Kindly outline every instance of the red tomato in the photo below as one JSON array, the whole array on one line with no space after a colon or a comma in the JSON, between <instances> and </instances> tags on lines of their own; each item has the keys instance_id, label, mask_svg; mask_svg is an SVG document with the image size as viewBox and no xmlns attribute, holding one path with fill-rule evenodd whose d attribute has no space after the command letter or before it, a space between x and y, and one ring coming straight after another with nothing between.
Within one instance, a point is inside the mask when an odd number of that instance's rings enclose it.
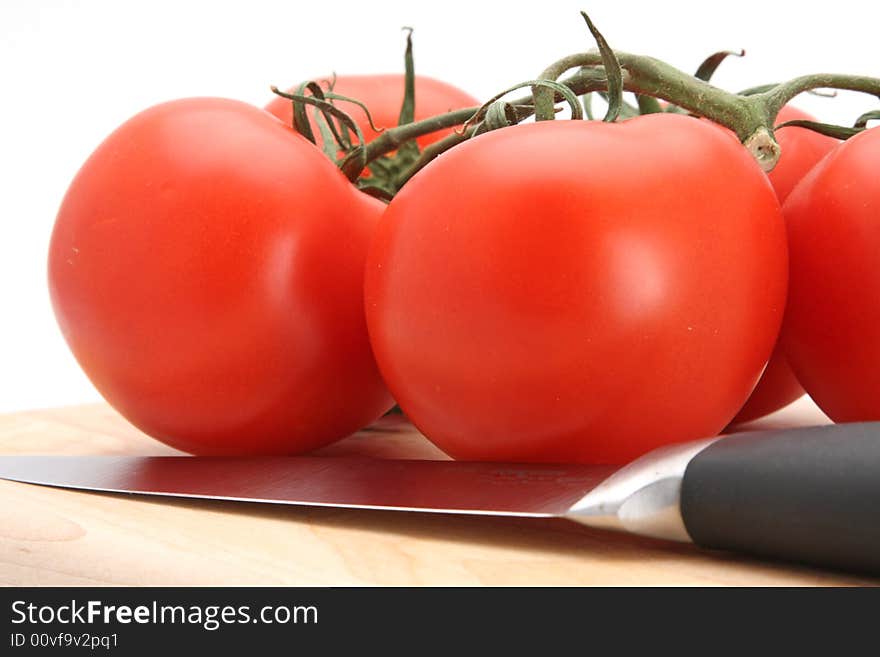
<instances>
[{"instance_id":1,"label":"red tomato","mask_svg":"<svg viewBox=\"0 0 880 657\"><path fill-rule=\"evenodd\" d=\"M781 148L781 156L776 166L768 175L781 203L785 201L798 182L826 155L840 143L837 139L820 134L814 131L798 127L786 127L775 132L775 136ZM816 118L792 106L784 106L777 116L775 123L779 124L794 120L816 121Z\"/></svg>"},{"instance_id":2,"label":"red tomato","mask_svg":"<svg viewBox=\"0 0 880 657\"><path fill-rule=\"evenodd\" d=\"M70 186L57 217L49 253L49 289L61 329L79 363L105 398L138 428L171 445L198 454L293 453L320 446L351 433L382 414L392 404L372 358L363 317L362 275L367 245L384 205L358 192L316 148L263 110L232 100L205 98L167 102L138 114L111 134L88 159Z\"/></svg>"},{"instance_id":3,"label":"red tomato","mask_svg":"<svg viewBox=\"0 0 880 657\"><path fill-rule=\"evenodd\" d=\"M842 143L806 176L791 193L784 205L791 255L791 286L782 340L791 365L806 390L827 415L837 422L880 420L880 250L880 130L872 128Z\"/></svg>"},{"instance_id":4,"label":"red tomato","mask_svg":"<svg viewBox=\"0 0 880 657\"><path fill-rule=\"evenodd\" d=\"M744 406L732 421L731 426L751 421L760 418L776 411L793 402L804 394L804 390L791 368L781 345L777 342L765 369L755 388Z\"/></svg>"},{"instance_id":5,"label":"red tomato","mask_svg":"<svg viewBox=\"0 0 880 657\"><path fill-rule=\"evenodd\" d=\"M404 74L387 74L382 75L361 75L339 76L336 80L334 91L339 94L356 99L366 104L376 126L384 129L397 126L404 95ZM481 103L469 94L445 82L424 76L416 76L415 87L415 121L426 119L438 114L469 107L478 107ZM372 129L365 113L358 105L344 101L336 101L337 106L351 116L362 130L365 138L369 142L380 134ZM292 102L277 96L265 108L288 125L292 124ZM445 129L419 137L416 141L421 149L450 134L454 129ZM316 140L321 137L316 133Z\"/></svg>"},{"instance_id":6,"label":"red tomato","mask_svg":"<svg viewBox=\"0 0 880 657\"><path fill-rule=\"evenodd\" d=\"M785 200L798 181L829 152L839 144L838 140L828 137L807 129L796 127L787 127L776 132L776 137L781 149L781 156L778 164L768 175L781 204ZM777 345L759 382L749 399L734 419L733 424L750 421L771 413L791 403L803 395L804 391L791 369L783 350ZM794 107L785 106L777 116L777 124L793 120L817 120L810 115Z\"/></svg>"},{"instance_id":7,"label":"red tomato","mask_svg":"<svg viewBox=\"0 0 880 657\"><path fill-rule=\"evenodd\" d=\"M785 300L787 277L785 232L778 202L764 174L740 145L709 124L678 115L653 114L619 124L558 120L491 131L450 150L418 173L393 200L380 221L367 260L365 295L368 329L380 369L403 411L440 448L459 459L622 463L659 445L716 434L729 422L751 392L776 340Z\"/></svg>"}]
</instances>

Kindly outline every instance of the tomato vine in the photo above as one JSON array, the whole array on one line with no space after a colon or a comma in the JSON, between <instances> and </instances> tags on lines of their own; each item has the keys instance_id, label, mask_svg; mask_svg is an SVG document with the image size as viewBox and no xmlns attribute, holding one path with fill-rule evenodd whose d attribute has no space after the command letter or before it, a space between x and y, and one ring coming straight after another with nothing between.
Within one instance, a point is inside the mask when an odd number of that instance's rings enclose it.
<instances>
[{"instance_id":1,"label":"tomato vine","mask_svg":"<svg viewBox=\"0 0 880 657\"><path fill-rule=\"evenodd\" d=\"M605 122L659 111L684 112L712 120L732 130L765 171L771 171L779 160L780 148L775 136L775 129L795 125L843 140L867 129L867 121L878 120L878 112L869 112L858 119L852 127L805 121L788 122L777 126L774 121L782 108L798 94L819 89L836 89L863 92L880 98L880 78L843 74L814 74L801 76L785 82L732 93L711 84L709 78L726 56L744 56L744 51L718 51L704 61L695 74L689 74L653 57L613 50L586 13L581 13L597 45L596 50L568 55L546 67L538 79L516 85L499 94L482 106L458 109L415 122L411 119L414 100L414 71L410 28L407 35L406 64L406 89L399 126L382 131L381 135L367 144L359 134L357 142L339 141L343 154L336 162L348 179L389 198L418 171L438 155L479 133L518 123L532 116L539 121L555 119L558 102L581 96L590 119L589 96L599 92L608 102ZM306 99L303 94L286 94L273 87L272 91L292 101L300 114L304 103L318 106L327 122L340 121L342 134L353 123L325 106L332 105L333 98ZM460 125L461 129L420 152L414 141L419 136ZM510 101L501 98L521 86L531 86L531 94ZM623 92L636 94L637 108L623 102ZM374 173L369 181L358 180L366 167ZM574 120L583 118L579 107L571 113ZM300 89L313 89L308 83Z\"/></svg>"}]
</instances>

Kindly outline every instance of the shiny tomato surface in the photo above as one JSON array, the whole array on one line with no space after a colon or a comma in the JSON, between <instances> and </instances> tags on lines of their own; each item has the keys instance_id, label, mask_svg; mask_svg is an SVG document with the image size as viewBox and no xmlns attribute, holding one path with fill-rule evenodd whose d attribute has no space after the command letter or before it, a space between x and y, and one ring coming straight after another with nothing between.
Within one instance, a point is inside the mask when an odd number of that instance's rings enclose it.
<instances>
[{"instance_id":1,"label":"shiny tomato surface","mask_svg":"<svg viewBox=\"0 0 880 657\"><path fill-rule=\"evenodd\" d=\"M618 123L559 121L525 124L486 133L450 150L423 169L396 196L381 219L366 263L365 298L368 327L378 364L395 398L412 421L443 450L459 459L622 463L660 445L714 435L732 419L752 390L776 341L785 301L788 274L785 231L777 198L765 175L741 145L710 124L680 115L656 114Z\"/></svg>"},{"instance_id":2,"label":"shiny tomato surface","mask_svg":"<svg viewBox=\"0 0 880 657\"><path fill-rule=\"evenodd\" d=\"M105 398L137 427L171 445L198 454L294 453L320 446L355 431L383 413L392 403L379 375L369 346L363 314L362 276L367 246L384 205L356 191L319 150L265 111L234 100L199 98L164 103L138 114L112 133L88 159L70 186L57 217L49 253L49 288L58 323L77 360Z\"/></svg>"},{"instance_id":3,"label":"shiny tomato surface","mask_svg":"<svg viewBox=\"0 0 880 657\"><path fill-rule=\"evenodd\" d=\"M784 204L791 254L791 274L790 295L781 343L795 373L809 394L829 417L837 422L880 420L880 234L880 130L872 128L843 142L797 185Z\"/></svg>"}]
</instances>

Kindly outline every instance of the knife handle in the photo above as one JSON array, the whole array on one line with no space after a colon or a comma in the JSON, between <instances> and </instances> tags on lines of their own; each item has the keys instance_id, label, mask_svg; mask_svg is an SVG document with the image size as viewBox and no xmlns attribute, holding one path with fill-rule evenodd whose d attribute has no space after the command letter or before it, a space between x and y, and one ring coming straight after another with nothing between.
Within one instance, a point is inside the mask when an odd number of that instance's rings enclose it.
<instances>
[{"instance_id":1,"label":"knife handle","mask_svg":"<svg viewBox=\"0 0 880 657\"><path fill-rule=\"evenodd\" d=\"M880 573L880 422L843 424L782 431L736 434L713 443L695 456L686 467L682 483L680 503L684 525L694 542L706 547L748 552L762 556L849 570Z\"/></svg>"}]
</instances>

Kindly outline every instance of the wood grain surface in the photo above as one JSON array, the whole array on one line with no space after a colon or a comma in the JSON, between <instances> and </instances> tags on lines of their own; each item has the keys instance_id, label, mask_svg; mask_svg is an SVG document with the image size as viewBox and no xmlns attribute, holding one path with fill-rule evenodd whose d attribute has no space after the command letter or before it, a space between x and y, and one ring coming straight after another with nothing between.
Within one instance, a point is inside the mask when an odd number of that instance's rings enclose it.
<instances>
[{"instance_id":1,"label":"wood grain surface","mask_svg":"<svg viewBox=\"0 0 880 657\"><path fill-rule=\"evenodd\" d=\"M766 562L674 544L587 529L569 522L287 507L253 504L176 500L67 491L0 480L0 585L664 585L846 585L875 583L857 576ZM103 454L162 455L178 453L139 432L104 404L0 415L0 454ZM388 458L446 458L408 424L399 420L383 420L380 424L321 451L324 455L357 454ZM806 401L749 428L824 422L824 418Z\"/></svg>"}]
</instances>

